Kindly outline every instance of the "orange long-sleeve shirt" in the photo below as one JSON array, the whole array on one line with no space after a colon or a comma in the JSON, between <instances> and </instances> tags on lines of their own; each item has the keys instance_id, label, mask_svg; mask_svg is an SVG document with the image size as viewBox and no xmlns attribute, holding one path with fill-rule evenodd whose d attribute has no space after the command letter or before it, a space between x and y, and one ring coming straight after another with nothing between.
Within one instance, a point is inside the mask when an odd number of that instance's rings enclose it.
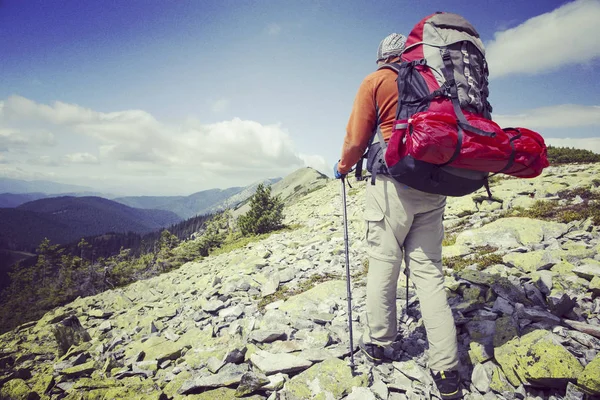
<instances>
[{"instance_id":1,"label":"orange long-sleeve shirt","mask_svg":"<svg viewBox=\"0 0 600 400\"><path fill-rule=\"evenodd\" d=\"M362 82L357 93L347 127L340 160L338 164L338 171L343 174L347 174L361 158L369 144L372 136L379 126L387 143L391 135L396 113L398 92L396 79L397 75L394 71L387 69L381 69L370 74Z\"/></svg>"}]
</instances>

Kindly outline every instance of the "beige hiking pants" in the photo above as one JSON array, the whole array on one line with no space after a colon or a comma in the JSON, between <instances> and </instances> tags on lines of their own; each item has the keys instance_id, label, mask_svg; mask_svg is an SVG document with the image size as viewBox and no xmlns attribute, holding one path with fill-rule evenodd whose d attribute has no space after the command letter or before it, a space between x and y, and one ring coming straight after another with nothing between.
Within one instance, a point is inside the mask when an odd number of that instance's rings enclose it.
<instances>
[{"instance_id":1,"label":"beige hiking pants","mask_svg":"<svg viewBox=\"0 0 600 400\"><path fill-rule=\"evenodd\" d=\"M363 341L387 347L395 340L397 333L397 314L396 305L397 285L403 258L411 280L415 286L429 343L429 367L436 371L456 369L458 361L456 330L453 317L447 301L442 271L442 251L443 229L442 219L446 201L445 196L425 193L408 187L387 176L378 175L375 186L367 182L365 216L367 225L366 236L369 265L367 281L367 329L363 335Z\"/></svg>"}]
</instances>

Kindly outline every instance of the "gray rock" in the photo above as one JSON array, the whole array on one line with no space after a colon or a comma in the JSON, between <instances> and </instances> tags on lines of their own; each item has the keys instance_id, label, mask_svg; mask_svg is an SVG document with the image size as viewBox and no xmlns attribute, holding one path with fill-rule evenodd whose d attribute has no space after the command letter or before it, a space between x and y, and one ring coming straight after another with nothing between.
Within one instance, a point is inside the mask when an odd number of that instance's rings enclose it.
<instances>
[{"instance_id":1,"label":"gray rock","mask_svg":"<svg viewBox=\"0 0 600 400\"><path fill-rule=\"evenodd\" d=\"M210 372L214 374L218 373L218 372L225 364L224 360L221 360L215 357L210 357L207 361L207 367Z\"/></svg>"},{"instance_id":2,"label":"gray rock","mask_svg":"<svg viewBox=\"0 0 600 400\"><path fill-rule=\"evenodd\" d=\"M289 354L273 354L260 350L250 356L250 360L253 365L265 373L266 375L270 375L278 373L291 373L301 371L307 369L313 364L311 361Z\"/></svg>"},{"instance_id":3,"label":"gray rock","mask_svg":"<svg viewBox=\"0 0 600 400\"><path fill-rule=\"evenodd\" d=\"M565 323L565 324L578 331L588 334L597 338L600 338L600 325L595 325L566 319L562 321Z\"/></svg>"},{"instance_id":4,"label":"gray rock","mask_svg":"<svg viewBox=\"0 0 600 400\"><path fill-rule=\"evenodd\" d=\"M295 278L297 273L296 272L295 268L291 267L289 267L279 273L280 283L286 283L291 281Z\"/></svg>"},{"instance_id":5,"label":"gray rock","mask_svg":"<svg viewBox=\"0 0 600 400\"><path fill-rule=\"evenodd\" d=\"M403 362L393 362L392 364L394 368L402 373L412 380L427 384L432 384L433 381L429 373L423 368L417 364L414 360Z\"/></svg>"},{"instance_id":6,"label":"gray rock","mask_svg":"<svg viewBox=\"0 0 600 400\"><path fill-rule=\"evenodd\" d=\"M276 340L285 339L286 336L286 332L282 330L258 330L256 331L252 331L249 336L249 341L257 343L270 343Z\"/></svg>"},{"instance_id":7,"label":"gray rock","mask_svg":"<svg viewBox=\"0 0 600 400\"><path fill-rule=\"evenodd\" d=\"M52 326L52 331L58 344L60 356L65 355L71 346L76 346L84 342L90 341L91 337L88 332L84 329L76 316L71 316Z\"/></svg>"},{"instance_id":8,"label":"gray rock","mask_svg":"<svg viewBox=\"0 0 600 400\"><path fill-rule=\"evenodd\" d=\"M99 331L103 333L110 331L112 328L112 326L110 320L105 320L107 321L102 322L98 328Z\"/></svg>"},{"instance_id":9,"label":"gray rock","mask_svg":"<svg viewBox=\"0 0 600 400\"><path fill-rule=\"evenodd\" d=\"M379 379L374 381L371 387L372 392L380 399L387 400L389 395L389 391L388 388L382 380Z\"/></svg>"},{"instance_id":10,"label":"gray rock","mask_svg":"<svg viewBox=\"0 0 600 400\"><path fill-rule=\"evenodd\" d=\"M246 348L242 349L233 349L228 352L225 356L224 360L222 360L226 363L240 364L240 363L244 362L246 350Z\"/></svg>"},{"instance_id":11,"label":"gray rock","mask_svg":"<svg viewBox=\"0 0 600 400\"><path fill-rule=\"evenodd\" d=\"M589 334L577 331L571 330L567 330L567 335L574 340L583 345L589 348L594 348L592 349L600 350L600 339L596 338Z\"/></svg>"},{"instance_id":12,"label":"gray rock","mask_svg":"<svg viewBox=\"0 0 600 400\"><path fill-rule=\"evenodd\" d=\"M208 389L234 385L239 384L243 375L248 371L247 365L234 365L235 368L230 368L227 370L214 375L200 377L186 381L178 391L179 394L190 394Z\"/></svg>"},{"instance_id":13,"label":"gray rock","mask_svg":"<svg viewBox=\"0 0 600 400\"><path fill-rule=\"evenodd\" d=\"M567 294L562 292L552 292L546 299L551 312L560 317L565 315L569 313L577 303Z\"/></svg>"},{"instance_id":14,"label":"gray rock","mask_svg":"<svg viewBox=\"0 0 600 400\"><path fill-rule=\"evenodd\" d=\"M512 303L521 303L526 304L530 302L526 297L523 290L519 286L512 283L509 279L497 277L496 282L491 285L492 289L498 296L502 297Z\"/></svg>"},{"instance_id":15,"label":"gray rock","mask_svg":"<svg viewBox=\"0 0 600 400\"><path fill-rule=\"evenodd\" d=\"M585 265L578 266L573 269L573 273L587 280L591 280L595 276L600 276L600 265L590 264L583 264Z\"/></svg>"},{"instance_id":16,"label":"gray rock","mask_svg":"<svg viewBox=\"0 0 600 400\"><path fill-rule=\"evenodd\" d=\"M495 301L492 310L497 311L507 315L511 315L514 311L514 308L509 301L502 297L497 297Z\"/></svg>"},{"instance_id":17,"label":"gray rock","mask_svg":"<svg viewBox=\"0 0 600 400\"><path fill-rule=\"evenodd\" d=\"M211 300L207 302L203 305L203 310L210 313L215 313L225 307L225 303L219 300Z\"/></svg>"},{"instance_id":18,"label":"gray rock","mask_svg":"<svg viewBox=\"0 0 600 400\"><path fill-rule=\"evenodd\" d=\"M282 389L285 383L288 379L288 375L280 373L279 373L272 375L268 376L269 381L270 382L262 387L266 390L270 390L275 391Z\"/></svg>"},{"instance_id":19,"label":"gray rock","mask_svg":"<svg viewBox=\"0 0 600 400\"><path fill-rule=\"evenodd\" d=\"M523 304L517 303L515 309L516 307L516 314L519 319L527 319L532 321L541 322L547 322L557 324L561 324L561 319L553 314L543 310L533 308L525 307Z\"/></svg>"},{"instance_id":20,"label":"gray rock","mask_svg":"<svg viewBox=\"0 0 600 400\"><path fill-rule=\"evenodd\" d=\"M479 392L483 394L487 393L490 389L491 377L486 369L483 365L478 363L474 366L471 378L472 383Z\"/></svg>"},{"instance_id":21,"label":"gray rock","mask_svg":"<svg viewBox=\"0 0 600 400\"><path fill-rule=\"evenodd\" d=\"M253 393L261 388L271 381L263 374L258 372L249 371L243 375L237 388L235 395L237 397L241 397Z\"/></svg>"},{"instance_id":22,"label":"gray rock","mask_svg":"<svg viewBox=\"0 0 600 400\"><path fill-rule=\"evenodd\" d=\"M546 303L544 297L539 289L531 282L528 282L523 285L525 290L525 293L528 299L535 305L541 307L545 307Z\"/></svg>"},{"instance_id":23,"label":"gray rock","mask_svg":"<svg viewBox=\"0 0 600 400\"><path fill-rule=\"evenodd\" d=\"M537 272L539 278L537 282L537 285L539 289L543 294L547 295L550 293L553 286L553 278L554 274L552 272L543 270Z\"/></svg>"},{"instance_id":24,"label":"gray rock","mask_svg":"<svg viewBox=\"0 0 600 400\"><path fill-rule=\"evenodd\" d=\"M280 285L279 276L276 275L276 276L269 277L271 278L264 284L263 284L261 292L262 297L266 297L267 296L275 293Z\"/></svg>"},{"instance_id":25,"label":"gray rock","mask_svg":"<svg viewBox=\"0 0 600 400\"><path fill-rule=\"evenodd\" d=\"M236 305L225 309L221 309L218 314L220 318L229 319L230 319L234 320L239 318L243 315L244 311L244 307L240 305Z\"/></svg>"},{"instance_id":26,"label":"gray rock","mask_svg":"<svg viewBox=\"0 0 600 400\"><path fill-rule=\"evenodd\" d=\"M164 337L169 340L173 342L175 342L181 337L170 330L166 330L163 334Z\"/></svg>"},{"instance_id":27,"label":"gray rock","mask_svg":"<svg viewBox=\"0 0 600 400\"><path fill-rule=\"evenodd\" d=\"M351 393L344 399L349 400L377 400L377 399L373 393L369 388L363 387L353 387Z\"/></svg>"},{"instance_id":28,"label":"gray rock","mask_svg":"<svg viewBox=\"0 0 600 400\"><path fill-rule=\"evenodd\" d=\"M566 393L564 399L565 400L583 400L587 397L586 396L585 392L582 390L576 385L571 382L570 381L567 385Z\"/></svg>"}]
</instances>

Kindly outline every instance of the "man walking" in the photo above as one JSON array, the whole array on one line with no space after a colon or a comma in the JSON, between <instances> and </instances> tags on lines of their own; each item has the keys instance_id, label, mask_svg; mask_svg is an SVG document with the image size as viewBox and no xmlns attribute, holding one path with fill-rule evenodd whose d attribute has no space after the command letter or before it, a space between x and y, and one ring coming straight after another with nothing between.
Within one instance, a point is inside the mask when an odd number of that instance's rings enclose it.
<instances>
[{"instance_id":1,"label":"man walking","mask_svg":"<svg viewBox=\"0 0 600 400\"><path fill-rule=\"evenodd\" d=\"M367 184L365 214L367 226L366 238L369 267L367 282L367 328L359 341L360 348L369 360L376 363L383 362L384 349L392 344L397 334L397 318L396 301L397 285L402 259L415 286L429 343L429 365L435 382L443 399L462 398L459 379L456 331L452 314L447 302L442 271L442 250L443 228L442 220L446 202L445 196L422 192L402 184L383 174L378 174L374 185ZM376 131L380 130L385 141L390 139L395 118L398 99L397 73L390 69L380 69L365 78L358 91L347 127L340 161L334 165L334 176L339 179L346 175L361 158ZM378 49L377 65L398 62L405 46L406 38L394 32L381 41ZM376 151L378 145L373 145L369 151Z\"/></svg>"}]
</instances>

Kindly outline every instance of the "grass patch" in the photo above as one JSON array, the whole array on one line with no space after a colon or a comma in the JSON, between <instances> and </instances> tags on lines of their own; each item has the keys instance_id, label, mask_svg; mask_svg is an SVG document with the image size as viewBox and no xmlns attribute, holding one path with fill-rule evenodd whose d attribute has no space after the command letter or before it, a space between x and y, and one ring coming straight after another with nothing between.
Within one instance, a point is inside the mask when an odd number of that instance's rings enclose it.
<instances>
[{"instance_id":1,"label":"grass patch","mask_svg":"<svg viewBox=\"0 0 600 400\"><path fill-rule=\"evenodd\" d=\"M571 204L561 205L557 200L541 201L536 201L529 209L516 209L511 212L511 216L526 217L538 219L557 221L563 223L568 223L574 221L591 218L593 225L600 226L600 195L594 194L587 198L582 196L583 202L576 204ZM561 197L564 199L570 200L576 196L571 197ZM567 194L562 192L562 196L570 196L572 192ZM583 191L577 190L573 192L583 193Z\"/></svg>"},{"instance_id":2,"label":"grass patch","mask_svg":"<svg viewBox=\"0 0 600 400\"><path fill-rule=\"evenodd\" d=\"M451 246L455 244L456 242L457 234L451 234L447 235L445 234L442 242L442 246Z\"/></svg>"},{"instance_id":3,"label":"grass patch","mask_svg":"<svg viewBox=\"0 0 600 400\"><path fill-rule=\"evenodd\" d=\"M341 276L327 273L323 275L315 274L308 279L300 283L298 287L294 289L284 286L279 287L277 292L259 299L258 306L259 311L263 312L266 306L267 305L273 302L286 299L292 296L308 291L318 284L328 281L341 278ZM256 301L259 298L255 298Z\"/></svg>"},{"instance_id":4,"label":"grass patch","mask_svg":"<svg viewBox=\"0 0 600 400\"><path fill-rule=\"evenodd\" d=\"M304 193L304 196L306 196L310 194L326 187L326 185L319 185L321 186L317 186L310 189Z\"/></svg>"},{"instance_id":5,"label":"grass patch","mask_svg":"<svg viewBox=\"0 0 600 400\"><path fill-rule=\"evenodd\" d=\"M595 193L590 190L590 187L581 187L577 188L564 190L557 193L559 200L566 200L569 204L560 204L558 200L538 200L532 204L530 208L515 207L509 210L502 212L495 216L491 222L503 217L524 217L536 219L554 221L564 223L591 218L593 224L600 227L600 193ZM577 204L571 204L578 195L583 201Z\"/></svg>"},{"instance_id":6,"label":"grass patch","mask_svg":"<svg viewBox=\"0 0 600 400\"><path fill-rule=\"evenodd\" d=\"M490 185L501 181L507 179L507 177L501 174L497 174L488 178L488 181Z\"/></svg>"},{"instance_id":7,"label":"grass patch","mask_svg":"<svg viewBox=\"0 0 600 400\"><path fill-rule=\"evenodd\" d=\"M465 267L475 264L480 271L492 265L502 263L502 256L495 254L491 254L498 250L497 248L490 246L483 246L475 249L474 253L466 256L444 257L442 263L456 272L464 270Z\"/></svg>"},{"instance_id":8,"label":"grass patch","mask_svg":"<svg viewBox=\"0 0 600 400\"><path fill-rule=\"evenodd\" d=\"M359 193L359 188L355 187L354 187L350 189L349 188L348 194L349 196L353 196Z\"/></svg>"},{"instance_id":9,"label":"grass patch","mask_svg":"<svg viewBox=\"0 0 600 400\"><path fill-rule=\"evenodd\" d=\"M352 275L350 276L354 279L357 279L362 277L367 276L369 267L369 262L368 258L363 259L362 268L360 271L356 272Z\"/></svg>"}]
</instances>

